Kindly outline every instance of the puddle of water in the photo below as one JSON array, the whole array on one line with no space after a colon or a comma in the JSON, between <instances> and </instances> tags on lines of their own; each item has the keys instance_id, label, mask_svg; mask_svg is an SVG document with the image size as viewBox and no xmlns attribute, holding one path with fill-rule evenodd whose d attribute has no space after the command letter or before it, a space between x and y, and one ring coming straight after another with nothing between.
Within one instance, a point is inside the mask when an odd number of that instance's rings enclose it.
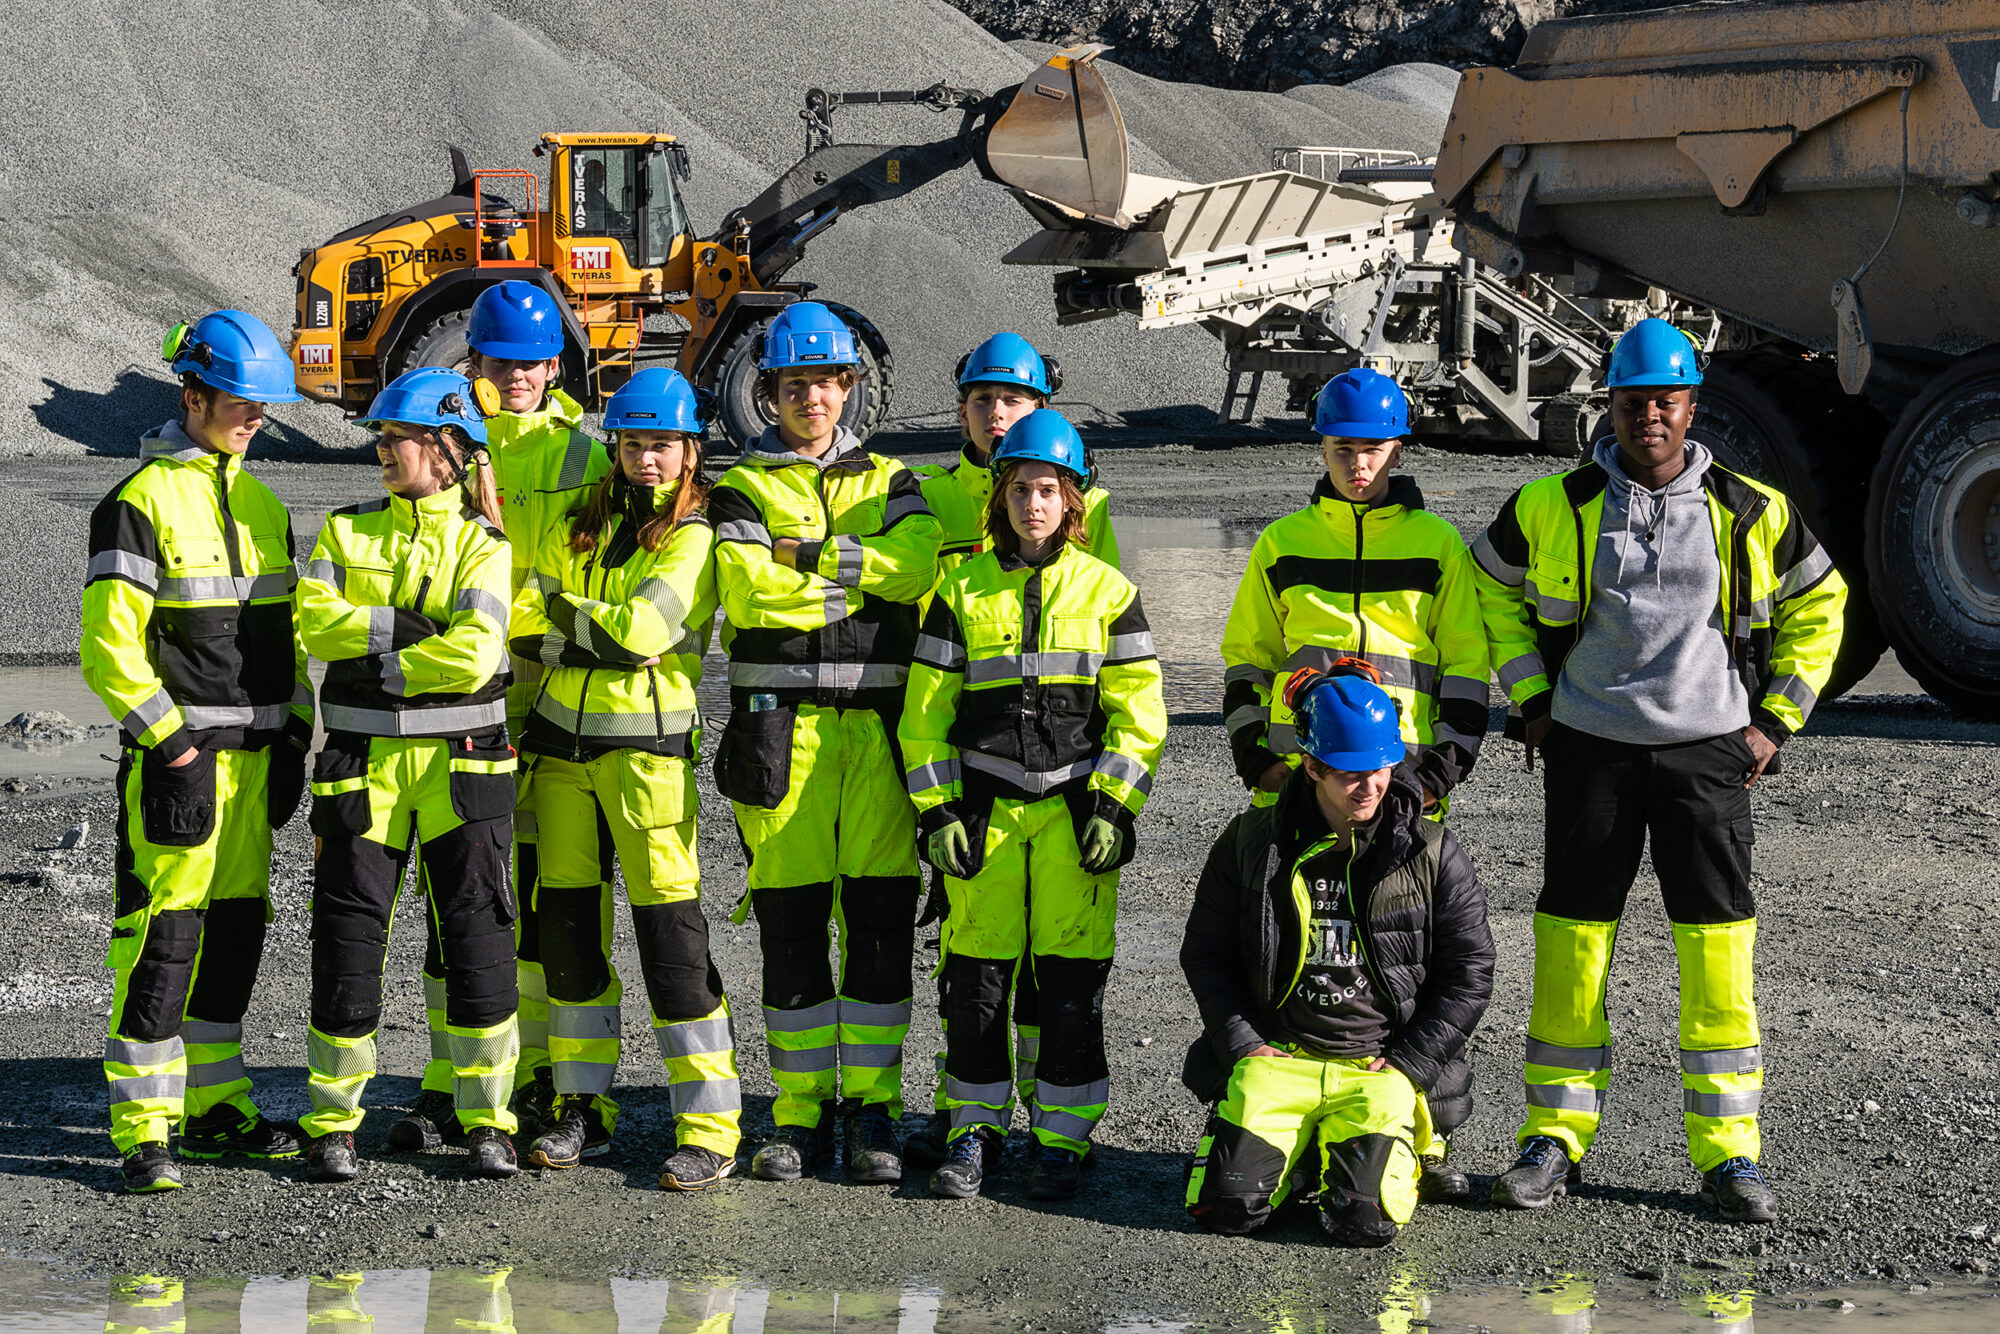
<instances>
[{"instance_id":1,"label":"puddle of water","mask_svg":"<svg viewBox=\"0 0 2000 1334\"><path fill-rule=\"evenodd\" d=\"M0 723L26 710L54 710L79 727L107 729L91 732L82 742L56 747L0 743L0 779L37 774L52 778L87 777L112 778L116 764L99 758L102 754L117 755L118 741L110 716L100 700L84 685L79 668L72 666L0 667Z\"/></svg>"},{"instance_id":2,"label":"puddle of water","mask_svg":"<svg viewBox=\"0 0 2000 1334\"><path fill-rule=\"evenodd\" d=\"M803 1292L721 1280L638 1279L583 1275L542 1276L511 1268L366 1270L292 1278L261 1276L243 1279L138 1275L70 1282L25 1261L0 1262L0 1330L87 1331L250 1330L280 1334L345 1326L392 1334L474 1329L503 1334L569 1329L600 1334L791 1334L822 1330L858 1334L979 1334L1022 1327L1026 1314L964 1300L934 1285L917 1283L881 1290ZM1761 1295L1732 1285L1735 1276L1689 1274L1690 1282L1721 1278L1721 1285L1671 1296L1624 1281L1564 1277L1534 1287L1428 1286L1399 1274L1358 1319L1313 1297L1228 1315L1131 1313L1062 1323L1058 1328L1132 1334L1235 1328L1289 1334L1366 1330L1392 1334L1461 1329L1489 1334L1680 1334L1818 1334L1885 1318L1913 1334L1988 1334L2000 1314L1992 1289L1849 1289L1794 1296Z\"/></svg>"}]
</instances>

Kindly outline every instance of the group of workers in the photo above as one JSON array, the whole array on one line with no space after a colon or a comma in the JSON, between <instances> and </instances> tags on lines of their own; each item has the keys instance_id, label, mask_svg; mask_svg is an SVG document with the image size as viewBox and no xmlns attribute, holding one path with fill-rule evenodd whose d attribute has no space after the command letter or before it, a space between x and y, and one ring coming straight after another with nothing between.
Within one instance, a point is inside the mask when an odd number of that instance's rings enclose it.
<instances>
[{"instance_id":1,"label":"group of workers","mask_svg":"<svg viewBox=\"0 0 2000 1334\"><path fill-rule=\"evenodd\" d=\"M601 445L560 383L562 307L531 282L487 288L470 311L468 373L422 367L392 381L358 422L374 433L384 495L334 511L301 566L284 506L242 464L269 404L296 401L286 350L253 316L221 310L168 336L182 412L140 441L141 465L92 515L82 670L123 730L107 1072L113 1138L132 1192L179 1187L181 1157L304 1158L315 1180L352 1180L382 1005L388 934L409 868L428 929L422 983L431 1047L419 1097L387 1134L392 1153L463 1142L472 1176L513 1176L520 1134L531 1166L563 1170L610 1148L622 1027L612 887L620 875L676 1129L658 1184L703 1191L736 1172L741 1100L730 1006L710 950L696 846L699 679L719 609L732 710L713 757L749 866L735 921L756 917L775 1130L749 1159L754 1178L793 1181L838 1161L852 1182L893 1182L921 1162L937 1196L976 1197L997 1171L1017 1100L1030 1123L1032 1198L1076 1195L1110 1094L1103 1020L1119 885L1167 736L1160 667L1136 587L1120 573L1107 493L1075 428L1051 407L1061 368L1015 333L993 335L959 363L960 460L919 470L868 451L843 422L866 368L842 319L812 301L787 306L767 328L756 389L775 423L711 484L700 469L709 400L670 369L640 370L607 401ZM1479 879L1445 824L1452 794L1475 766L1495 671L1547 773L1547 839L1519 1159L1493 1181L1497 1203L1536 1208L1574 1184L1603 1108L1611 1048L1603 1001L1617 923L1650 829L1681 968L1684 1117L1704 1196L1733 1221L1775 1216L1759 1158L1748 788L1805 718L1837 648L1843 584L1787 499L1721 468L1686 434L1700 377L1697 349L1672 326L1646 320L1620 340L1609 373L1612 430L1587 466L1522 487L1470 549L1395 469L1409 409L1394 380L1363 368L1332 380L1315 406L1327 471L1307 507L1270 525L1254 548L1223 637L1228 740L1251 803L1218 837L1195 886L1181 959L1204 1022L1183 1079L1212 1110L1186 1188L1189 1213L1216 1232L1253 1230L1290 1198L1317 1200L1324 1228L1345 1245L1383 1245L1425 1200L1470 1193L1446 1146L1471 1109L1465 1044L1489 1003L1494 956ZM240 1041L268 925L272 835L302 804L310 757L314 845L308 1114L282 1123L259 1112ZM945 1040L928 1125L900 1135L917 927L940 922L937 1008Z\"/></svg>"}]
</instances>

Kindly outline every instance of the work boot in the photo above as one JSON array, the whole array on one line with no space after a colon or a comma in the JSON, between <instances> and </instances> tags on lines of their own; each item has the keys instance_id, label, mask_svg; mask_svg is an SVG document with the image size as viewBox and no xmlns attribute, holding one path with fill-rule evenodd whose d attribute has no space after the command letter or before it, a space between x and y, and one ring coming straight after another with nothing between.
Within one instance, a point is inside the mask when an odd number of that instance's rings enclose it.
<instances>
[{"instance_id":1,"label":"work boot","mask_svg":"<svg viewBox=\"0 0 2000 1334\"><path fill-rule=\"evenodd\" d=\"M199 1159L216 1159L228 1155L270 1160L296 1158L301 1150L294 1126L271 1121L259 1114L245 1115L238 1107L225 1103L198 1117L183 1122L179 1147L180 1156Z\"/></svg>"},{"instance_id":2,"label":"work boot","mask_svg":"<svg viewBox=\"0 0 2000 1334\"><path fill-rule=\"evenodd\" d=\"M689 1193L710 1189L735 1172L736 1160L699 1145L683 1145L662 1166L658 1180L660 1189Z\"/></svg>"},{"instance_id":3,"label":"work boot","mask_svg":"<svg viewBox=\"0 0 2000 1334\"><path fill-rule=\"evenodd\" d=\"M1418 1190L1419 1199L1426 1203L1442 1203L1459 1204L1469 1199L1471 1192L1471 1181L1465 1172L1449 1163L1447 1155L1422 1158Z\"/></svg>"},{"instance_id":4,"label":"work boot","mask_svg":"<svg viewBox=\"0 0 2000 1334\"><path fill-rule=\"evenodd\" d=\"M558 1096L554 1086L552 1069L545 1066L535 1070L530 1080L517 1088L510 1102L510 1108L517 1120L519 1134L531 1138L555 1126L554 1105Z\"/></svg>"},{"instance_id":5,"label":"work boot","mask_svg":"<svg viewBox=\"0 0 2000 1334\"><path fill-rule=\"evenodd\" d=\"M869 1105L857 1108L850 1106L845 1112L844 1156L846 1177L853 1184L897 1183L902 1178L903 1164L892 1121L880 1105Z\"/></svg>"},{"instance_id":6,"label":"work boot","mask_svg":"<svg viewBox=\"0 0 2000 1334\"><path fill-rule=\"evenodd\" d=\"M446 1144L464 1142L465 1132L457 1117L454 1099L450 1093L436 1090L422 1090L409 1111L391 1125L386 1140L386 1151L398 1153L435 1152Z\"/></svg>"},{"instance_id":7,"label":"work boot","mask_svg":"<svg viewBox=\"0 0 2000 1334\"><path fill-rule=\"evenodd\" d=\"M906 1165L922 1168L934 1168L944 1163L951 1153L950 1142L951 1115L948 1110L939 1110L932 1113L921 1128L905 1137L902 1146L902 1157Z\"/></svg>"},{"instance_id":8,"label":"work boot","mask_svg":"<svg viewBox=\"0 0 2000 1334\"><path fill-rule=\"evenodd\" d=\"M1533 1136L1521 1146L1517 1159L1512 1168L1493 1180L1490 1197L1493 1204L1508 1208L1534 1209L1543 1207L1556 1197L1566 1194L1569 1187L1581 1184L1580 1164L1572 1163L1559 1141L1547 1136Z\"/></svg>"},{"instance_id":9,"label":"work boot","mask_svg":"<svg viewBox=\"0 0 2000 1334\"><path fill-rule=\"evenodd\" d=\"M599 1156L609 1151L612 1136L605 1126L601 1112L589 1095L567 1095L559 1098L552 1112L553 1125L533 1140L527 1159L531 1166L553 1169L565 1169L577 1166L583 1157Z\"/></svg>"},{"instance_id":10,"label":"work boot","mask_svg":"<svg viewBox=\"0 0 2000 1334\"><path fill-rule=\"evenodd\" d=\"M752 1177L768 1181L788 1181L797 1180L826 1166L833 1159L833 1137L829 1110L822 1105L820 1122L817 1126L779 1125L769 1140L755 1152L751 1166Z\"/></svg>"},{"instance_id":11,"label":"work boot","mask_svg":"<svg viewBox=\"0 0 2000 1334\"><path fill-rule=\"evenodd\" d=\"M468 1133L467 1146L469 1158L468 1175L475 1178L488 1179L503 1179L515 1176L519 1170L515 1147L507 1133L494 1126L478 1126Z\"/></svg>"},{"instance_id":12,"label":"work boot","mask_svg":"<svg viewBox=\"0 0 2000 1334\"><path fill-rule=\"evenodd\" d=\"M1398 1226L1385 1216L1378 1201L1357 1198L1329 1187L1323 1195L1319 1215L1322 1228L1336 1244L1354 1248L1375 1249L1386 1245L1398 1235Z\"/></svg>"},{"instance_id":13,"label":"work boot","mask_svg":"<svg viewBox=\"0 0 2000 1334\"><path fill-rule=\"evenodd\" d=\"M335 1131L309 1138L304 1155L309 1177L312 1181L337 1183L354 1180L359 1174L359 1159L352 1132Z\"/></svg>"},{"instance_id":14,"label":"work boot","mask_svg":"<svg viewBox=\"0 0 2000 1334\"><path fill-rule=\"evenodd\" d=\"M1773 1222L1777 1215L1776 1197L1753 1160L1738 1155L1704 1173L1699 1191L1702 1200L1716 1209L1725 1223Z\"/></svg>"},{"instance_id":15,"label":"work boot","mask_svg":"<svg viewBox=\"0 0 2000 1334\"><path fill-rule=\"evenodd\" d=\"M1077 1194L1081 1185L1082 1156L1068 1149L1045 1144L1040 1146L1028 1188L1029 1198L1048 1201L1068 1200Z\"/></svg>"},{"instance_id":16,"label":"work boot","mask_svg":"<svg viewBox=\"0 0 2000 1334\"><path fill-rule=\"evenodd\" d=\"M947 1157L931 1175L929 1186L931 1194L943 1198L965 1199L980 1196L985 1178L998 1173L1005 1141L994 1129L979 1125L950 1143Z\"/></svg>"},{"instance_id":17,"label":"work boot","mask_svg":"<svg viewBox=\"0 0 2000 1334\"><path fill-rule=\"evenodd\" d=\"M180 1169L166 1143L162 1141L144 1141L124 1155L121 1164L124 1191L128 1193L154 1193L182 1188L184 1183Z\"/></svg>"}]
</instances>

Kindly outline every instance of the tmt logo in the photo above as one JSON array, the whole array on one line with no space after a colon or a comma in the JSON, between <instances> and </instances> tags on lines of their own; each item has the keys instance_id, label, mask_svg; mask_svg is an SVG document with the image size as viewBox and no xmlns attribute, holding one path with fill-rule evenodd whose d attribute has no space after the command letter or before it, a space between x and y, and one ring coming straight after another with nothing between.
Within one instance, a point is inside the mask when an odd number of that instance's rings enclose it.
<instances>
[{"instance_id":1,"label":"tmt logo","mask_svg":"<svg viewBox=\"0 0 2000 1334\"><path fill-rule=\"evenodd\" d=\"M605 270L609 268L610 247L606 245L578 245L570 247L570 268L574 271Z\"/></svg>"},{"instance_id":2,"label":"tmt logo","mask_svg":"<svg viewBox=\"0 0 2000 1334\"><path fill-rule=\"evenodd\" d=\"M334 350L331 344L302 344L298 349L298 364L303 368L332 368L334 364Z\"/></svg>"}]
</instances>

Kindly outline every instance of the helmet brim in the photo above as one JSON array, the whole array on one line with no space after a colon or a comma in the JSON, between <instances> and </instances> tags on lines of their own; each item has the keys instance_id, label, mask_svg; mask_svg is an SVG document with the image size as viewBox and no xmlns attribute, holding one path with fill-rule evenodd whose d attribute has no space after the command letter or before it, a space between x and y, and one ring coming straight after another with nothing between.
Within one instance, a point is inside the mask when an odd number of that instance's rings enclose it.
<instances>
[{"instance_id":1,"label":"helmet brim","mask_svg":"<svg viewBox=\"0 0 2000 1334\"><path fill-rule=\"evenodd\" d=\"M479 344L468 344L470 350L485 356L517 361L542 361L560 358L562 351L560 342L553 347L543 343L529 343L494 341L490 340Z\"/></svg>"},{"instance_id":2,"label":"helmet brim","mask_svg":"<svg viewBox=\"0 0 2000 1334\"><path fill-rule=\"evenodd\" d=\"M1322 755L1307 751L1319 762L1335 770L1356 773L1368 773L1394 767L1406 758L1406 750L1400 747L1373 751L1337 752Z\"/></svg>"},{"instance_id":3,"label":"helmet brim","mask_svg":"<svg viewBox=\"0 0 2000 1334\"><path fill-rule=\"evenodd\" d=\"M1699 372L1687 377L1672 377L1642 374L1614 381L1607 379L1605 386L1607 390L1627 388L1695 388L1703 382Z\"/></svg>"},{"instance_id":4,"label":"helmet brim","mask_svg":"<svg viewBox=\"0 0 2000 1334\"><path fill-rule=\"evenodd\" d=\"M1362 439L1383 441L1401 439L1408 430L1392 430L1377 423L1353 422L1339 422L1323 423L1315 422L1314 429L1319 435L1327 437Z\"/></svg>"}]
</instances>

